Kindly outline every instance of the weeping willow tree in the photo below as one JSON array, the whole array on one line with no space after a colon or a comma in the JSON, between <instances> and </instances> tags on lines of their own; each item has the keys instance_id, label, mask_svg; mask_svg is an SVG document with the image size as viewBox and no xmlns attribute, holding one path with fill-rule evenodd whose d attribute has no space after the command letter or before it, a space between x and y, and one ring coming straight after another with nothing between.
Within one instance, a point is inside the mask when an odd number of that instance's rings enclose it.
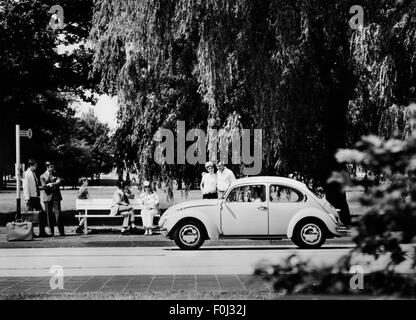
<instances>
[{"instance_id":1,"label":"weeping willow tree","mask_svg":"<svg viewBox=\"0 0 416 320\"><path fill-rule=\"evenodd\" d=\"M233 130L261 128L263 133L263 174L287 175L295 172L316 187L323 186L331 202L348 212L344 196L325 182L332 171L340 169L333 156L337 149L343 147L365 131L378 130L383 114L395 103L400 106L412 96L410 83L414 80L413 69L407 67L414 63L414 46L412 5L407 2L388 14L390 1L362 1L366 11L366 24L363 30L351 30L348 23L350 6L357 4L352 1L296 0L223 0L169 0L96 0L91 37L94 44L94 71L101 79L101 89L105 92L118 95L120 108L118 115L119 126L114 139L118 150L119 167L134 168L146 176L199 177L198 166L182 165L156 165L152 156L157 143L152 139L160 126L175 131L177 120L185 120L188 128L200 128L206 131L211 128L225 128ZM397 51L408 58L402 61L395 55ZM395 16L396 22L389 22L389 15ZM401 67L406 68L406 74L397 72Z\"/></svg>"},{"instance_id":2,"label":"weeping willow tree","mask_svg":"<svg viewBox=\"0 0 416 320\"><path fill-rule=\"evenodd\" d=\"M386 139L394 137L406 140L410 133L412 114L415 108L410 105L416 101L416 0L386 1L367 0L365 4L366 12L366 22L363 29L353 34L351 38L351 50L354 62L354 70L360 76L353 97L350 102L349 115L350 130L349 137L351 142L356 141L361 135L375 133Z\"/></svg>"},{"instance_id":3,"label":"weeping willow tree","mask_svg":"<svg viewBox=\"0 0 416 320\"><path fill-rule=\"evenodd\" d=\"M110 94L117 94L119 99L118 128L114 138L117 148L118 167L122 169L136 170L144 177L168 177L183 178L195 176L197 170L191 166L163 166L161 170L152 157L155 147L154 136L159 127L168 128L175 132L177 120L187 120L187 125L194 127L205 127L207 122L207 107L198 92L199 84L193 66L197 63L196 44L195 36L175 38L172 32L174 20L175 6L173 1L96 1L91 37L95 44L95 52L94 71L101 76L101 89Z\"/></svg>"}]
</instances>

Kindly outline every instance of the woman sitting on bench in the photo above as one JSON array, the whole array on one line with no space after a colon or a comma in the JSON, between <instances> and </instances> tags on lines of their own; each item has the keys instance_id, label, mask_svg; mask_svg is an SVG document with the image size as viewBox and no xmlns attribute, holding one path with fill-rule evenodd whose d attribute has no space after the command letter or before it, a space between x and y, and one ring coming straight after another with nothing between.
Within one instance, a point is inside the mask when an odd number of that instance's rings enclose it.
<instances>
[{"instance_id":1,"label":"woman sitting on bench","mask_svg":"<svg viewBox=\"0 0 416 320\"><path fill-rule=\"evenodd\" d=\"M81 185L78 191L77 198L78 199L83 200L90 199L90 197L88 189L88 179L85 177L84 177L80 179ZM82 218L81 220L80 218L79 224L76 230L76 233L81 234L83 233L84 218ZM79 214L82 214L82 211L80 211Z\"/></svg>"},{"instance_id":2,"label":"woman sitting on bench","mask_svg":"<svg viewBox=\"0 0 416 320\"><path fill-rule=\"evenodd\" d=\"M151 185L149 181L144 181L143 186L143 191L139 198L143 206L141 213L143 224L144 229L145 227L145 236L149 236L152 235L153 222L154 216L158 213L159 207L159 200L156 192L152 191Z\"/></svg>"},{"instance_id":3,"label":"woman sitting on bench","mask_svg":"<svg viewBox=\"0 0 416 320\"><path fill-rule=\"evenodd\" d=\"M113 197L113 204L111 210L110 216L114 216L120 213L124 217L123 222L121 233L123 235L127 235L131 233L129 231L137 232L137 230L134 221L134 212L133 208L129 205L129 185L124 181L120 181L118 185L118 190L114 192Z\"/></svg>"}]
</instances>

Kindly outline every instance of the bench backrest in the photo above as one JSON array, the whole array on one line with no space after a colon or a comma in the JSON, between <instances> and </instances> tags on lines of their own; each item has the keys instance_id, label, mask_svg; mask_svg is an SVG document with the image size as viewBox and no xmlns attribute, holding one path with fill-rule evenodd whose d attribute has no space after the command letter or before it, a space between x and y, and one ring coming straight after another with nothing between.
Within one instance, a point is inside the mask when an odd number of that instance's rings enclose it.
<instances>
[{"instance_id":1,"label":"bench backrest","mask_svg":"<svg viewBox=\"0 0 416 320\"><path fill-rule=\"evenodd\" d=\"M76 210L110 210L112 205L112 199L90 199L84 200L76 199ZM131 206L135 209L141 209L141 205L135 201L131 201L130 206Z\"/></svg>"},{"instance_id":2,"label":"bench backrest","mask_svg":"<svg viewBox=\"0 0 416 320\"><path fill-rule=\"evenodd\" d=\"M112 199L88 199L84 200L76 199L76 209L79 210L110 210L112 205Z\"/></svg>"}]
</instances>

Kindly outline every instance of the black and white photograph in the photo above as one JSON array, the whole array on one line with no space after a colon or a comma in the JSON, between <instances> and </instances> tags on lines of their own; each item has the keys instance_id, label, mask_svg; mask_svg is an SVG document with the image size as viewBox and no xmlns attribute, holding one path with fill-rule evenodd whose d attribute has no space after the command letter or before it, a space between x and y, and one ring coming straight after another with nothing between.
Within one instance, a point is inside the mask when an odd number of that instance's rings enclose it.
<instances>
[{"instance_id":1,"label":"black and white photograph","mask_svg":"<svg viewBox=\"0 0 416 320\"><path fill-rule=\"evenodd\" d=\"M250 301L264 301L272 308L282 301L335 300L416 300L416 0L0 0L0 300L125 300L154 303L151 309L166 319L252 319L261 305L249 305Z\"/></svg>"}]
</instances>

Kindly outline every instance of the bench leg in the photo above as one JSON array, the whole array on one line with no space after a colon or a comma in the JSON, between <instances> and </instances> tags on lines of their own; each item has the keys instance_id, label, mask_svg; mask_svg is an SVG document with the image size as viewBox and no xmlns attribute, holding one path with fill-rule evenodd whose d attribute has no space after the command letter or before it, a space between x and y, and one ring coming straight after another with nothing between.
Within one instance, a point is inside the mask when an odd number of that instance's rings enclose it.
<instances>
[{"instance_id":1,"label":"bench leg","mask_svg":"<svg viewBox=\"0 0 416 320\"><path fill-rule=\"evenodd\" d=\"M84 221L84 234L86 235L88 233L87 222L87 210L85 210Z\"/></svg>"}]
</instances>

